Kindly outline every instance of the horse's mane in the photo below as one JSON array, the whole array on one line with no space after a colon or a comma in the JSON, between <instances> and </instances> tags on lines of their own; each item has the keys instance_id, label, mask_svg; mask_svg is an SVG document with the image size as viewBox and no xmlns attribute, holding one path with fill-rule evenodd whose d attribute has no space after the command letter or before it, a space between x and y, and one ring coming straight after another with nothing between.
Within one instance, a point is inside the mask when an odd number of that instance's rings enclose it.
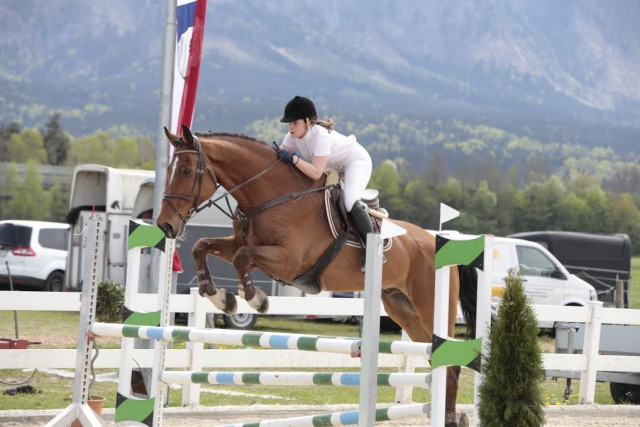
<instances>
[{"instance_id":1,"label":"horse's mane","mask_svg":"<svg viewBox=\"0 0 640 427\"><path fill-rule=\"evenodd\" d=\"M209 137L213 138L218 137L225 138L238 138L259 143L263 145L268 146L269 145L265 142L252 137L242 134L238 134L226 132L217 132L209 131L207 132L198 132L194 133L195 136L202 137Z\"/></svg>"}]
</instances>

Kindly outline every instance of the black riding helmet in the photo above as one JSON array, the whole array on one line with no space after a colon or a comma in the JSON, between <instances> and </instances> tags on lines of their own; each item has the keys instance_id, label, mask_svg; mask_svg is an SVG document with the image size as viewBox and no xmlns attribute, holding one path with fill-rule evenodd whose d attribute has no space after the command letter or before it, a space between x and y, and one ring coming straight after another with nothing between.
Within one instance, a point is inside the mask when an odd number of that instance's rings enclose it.
<instances>
[{"instance_id":1,"label":"black riding helmet","mask_svg":"<svg viewBox=\"0 0 640 427\"><path fill-rule=\"evenodd\" d=\"M280 120L280 122L287 123L293 122L299 119L304 119L308 118L312 119L316 119L317 115L315 107L312 101L306 97L296 96L289 101L285 107L283 116Z\"/></svg>"}]
</instances>

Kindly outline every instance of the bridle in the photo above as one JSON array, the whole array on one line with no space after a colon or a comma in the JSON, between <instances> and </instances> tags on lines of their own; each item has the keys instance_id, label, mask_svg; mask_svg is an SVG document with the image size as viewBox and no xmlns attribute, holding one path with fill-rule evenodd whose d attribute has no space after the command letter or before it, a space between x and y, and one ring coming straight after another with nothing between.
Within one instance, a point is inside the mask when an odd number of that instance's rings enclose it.
<instances>
[{"instance_id":1,"label":"bridle","mask_svg":"<svg viewBox=\"0 0 640 427\"><path fill-rule=\"evenodd\" d=\"M210 178L217 190L219 185L209 166L206 162L201 146L198 140L196 139L198 150L190 150L174 151L172 162L175 162L176 158L179 154L198 154L197 167L191 189L188 195L176 194L169 193L167 189L169 182L166 184L163 202L165 200L184 224L195 214L205 208L199 208L198 203L202 189L203 179L205 171ZM189 202L192 206L185 218L173 202L172 199L179 200L183 200ZM195 198L190 197L198 187Z\"/></svg>"}]
</instances>

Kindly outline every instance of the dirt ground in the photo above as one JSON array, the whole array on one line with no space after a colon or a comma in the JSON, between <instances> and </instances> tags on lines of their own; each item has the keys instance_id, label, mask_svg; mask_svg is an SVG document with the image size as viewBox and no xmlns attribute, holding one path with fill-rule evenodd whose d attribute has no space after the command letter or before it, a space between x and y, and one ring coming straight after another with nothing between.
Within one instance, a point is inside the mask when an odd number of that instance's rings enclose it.
<instances>
[{"instance_id":1,"label":"dirt ground","mask_svg":"<svg viewBox=\"0 0 640 427\"><path fill-rule=\"evenodd\" d=\"M170 408L163 415L163 426L176 427L180 426L199 427L219 426L228 424L254 422L261 420L295 417L306 415L314 415L344 410L354 410L355 406L341 407L334 406L321 408L303 407L289 407L285 408L277 406L256 405L249 408L241 407L199 408ZM640 426L640 406L610 405L572 405L549 407L545 409L547 420L546 426L562 427L629 426ZM49 410L45 411L0 411L0 426L7 427L24 427L43 426L57 415L61 410ZM430 426L429 419L424 417L376 423L377 425L393 427L406 426ZM113 422L113 409L105 410L104 416L107 426L116 426ZM470 405L461 405L459 409L471 416L474 408Z\"/></svg>"}]
</instances>

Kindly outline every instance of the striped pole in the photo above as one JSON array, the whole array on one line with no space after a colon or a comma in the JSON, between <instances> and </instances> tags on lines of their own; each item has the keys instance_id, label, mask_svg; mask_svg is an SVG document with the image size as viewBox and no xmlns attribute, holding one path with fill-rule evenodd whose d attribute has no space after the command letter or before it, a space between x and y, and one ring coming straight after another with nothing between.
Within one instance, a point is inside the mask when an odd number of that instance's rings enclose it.
<instances>
[{"instance_id":1,"label":"striped pole","mask_svg":"<svg viewBox=\"0 0 640 427\"><path fill-rule=\"evenodd\" d=\"M142 221L130 220L127 244L127 271L125 292L124 325L140 325L156 327L168 324L170 313L168 309L171 279L171 262L175 245L174 241L167 241L162 231L157 226L148 224ZM121 362L114 420L118 423L123 422L134 422L150 426L158 426L162 424L162 409L165 399L165 388L160 382L156 372L164 372L166 341L155 341L154 346L153 368L148 386L150 398L142 399L131 395L131 377L134 361L131 356L134 345L133 337L122 336L121 349ZM162 272L159 277L164 281L158 289L157 310L152 312L138 312L130 308L138 293L138 289L141 255L141 248L155 248L161 251L158 270Z\"/></svg>"},{"instance_id":2,"label":"striped pole","mask_svg":"<svg viewBox=\"0 0 640 427\"><path fill-rule=\"evenodd\" d=\"M431 418L433 425L445 425L446 403L446 387L447 377L446 366L463 363L464 365L476 363L479 365L479 352L481 345L480 340L471 343L449 342L450 340L447 322L448 316L450 265L469 265L478 268L482 268L485 242L484 235L472 239L458 240L448 239L440 234L436 234L436 249L435 258L436 278L433 338L434 342L432 360L436 358L436 364L433 368L432 373L433 377Z\"/></svg>"},{"instance_id":3,"label":"striped pole","mask_svg":"<svg viewBox=\"0 0 640 427\"><path fill-rule=\"evenodd\" d=\"M234 424L222 426L223 427L311 427L354 425L358 424L359 420L359 411L348 411L346 412L338 412L324 415L308 416L274 420L267 420L255 423ZM421 404L400 405L386 408L376 409L375 416L375 421L388 421L421 416L429 416L430 412L430 403L423 403Z\"/></svg>"},{"instance_id":4,"label":"striped pole","mask_svg":"<svg viewBox=\"0 0 640 427\"><path fill-rule=\"evenodd\" d=\"M169 326L159 327L113 324L96 322L91 325L91 333L97 336L110 337L124 337L168 341L197 342L229 346L247 346L277 349L287 349L349 354L359 356L362 340L356 338L324 337L311 335L231 330L178 327ZM421 343L398 341L379 341L379 352L387 354L400 354L420 356L427 356L431 354L432 343Z\"/></svg>"},{"instance_id":5,"label":"striped pole","mask_svg":"<svg viewBox=\"0 0 640 427\"><path fill-rule=\"evenodd\" d=\"M361 373L292 372L245 372L211 371L202 372L192 371L165 371L161 377L163 382L171 384L189 384L193 383L219 385L246 385L299 386L328 385L335 386L360 386ZM429 388L431 381L431 374L413 373L377 373L377 386L407 386Z\"/></svg>"}]
</instances>

